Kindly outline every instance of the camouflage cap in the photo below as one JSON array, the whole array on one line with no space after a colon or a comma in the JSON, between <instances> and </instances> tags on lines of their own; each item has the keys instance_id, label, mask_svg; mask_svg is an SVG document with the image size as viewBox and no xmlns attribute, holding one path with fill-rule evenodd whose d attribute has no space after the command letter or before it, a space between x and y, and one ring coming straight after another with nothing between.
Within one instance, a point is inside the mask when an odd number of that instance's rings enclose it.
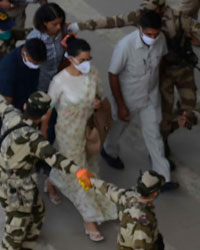
<instances>
[{"instance_id":1,"label":"camouflage cap","mask_svg":"<svg viewBox=\"0 0 200 250\"><path fill-rule=\"evenodd\" d=\"M154 171L150 170L148 171L144 171L146 172L142 173L138 179L137 184L137 190L141 195L146 197L155 192L160 190L161 188L165 183L165 178L161 175Z\"/></svg>"},{"instance_id":2,"label":"camouflage cap","mask_svg":"<svg viewBox=\"0 0 200 250\"><path fill-rule=\"evenodd\" d=\"M156 9L164 6L166 2L165 0L146 0L140 5L143 7L150 10L154 10Z\"/></svg>"},{"instance_id":3,"label":"camouflage cap","mask_svg":"<svg viewBox=\"0 0 200 250\"><path fill-rule=\"evenodd\" d=\"M34 118L35 117L40 117L46 113L50 106L51 100L50 96L45 93L46 92L41 91L37 91L30 95L29 99L28 97L27 106L27 112L30 116Z\"/></svg>"}]
</instances>

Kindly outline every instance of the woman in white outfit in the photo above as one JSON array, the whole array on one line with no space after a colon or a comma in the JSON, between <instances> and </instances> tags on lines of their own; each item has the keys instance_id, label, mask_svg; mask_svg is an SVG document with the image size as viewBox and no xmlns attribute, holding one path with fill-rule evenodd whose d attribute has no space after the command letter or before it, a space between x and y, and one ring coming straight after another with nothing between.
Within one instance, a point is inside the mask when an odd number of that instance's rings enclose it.
<instances>
[{"instance_id":1,"label":"woman in white outfit","mask_svg":"<svg viewBox=\"0 0 200 250\"><path fill-rule=\"evenodd\" d=\"M88 158L85 150L86 140L85 132L87 122L94 110L100 108L102 93L102 85L98 74L95 68L90 63L91 59L90 50L90 46L85 40L76 38L72 36L66 40L67 50L67 57L69 61L69 66L57 74L53 79L50 85L48 93L52 99L52 104L56 109L58 114L56 128L55 126L56 136L56 142L58 146L58 150L64 155L74 160L74 162L87 169L93 173L97 174L98 170L97 160ZM77 182L76 178L72 175L65 175L58 171L51 171L50 177L50 181L59 188L64 195L71 200L83 218L86 232L91 240L96 241L100 241L104 238L98 230L97 223L109 220L117 219L117 210L115 205L106 198L99 194L96 194L92 189L85 192Z\"/></svg>"}]
</instances>

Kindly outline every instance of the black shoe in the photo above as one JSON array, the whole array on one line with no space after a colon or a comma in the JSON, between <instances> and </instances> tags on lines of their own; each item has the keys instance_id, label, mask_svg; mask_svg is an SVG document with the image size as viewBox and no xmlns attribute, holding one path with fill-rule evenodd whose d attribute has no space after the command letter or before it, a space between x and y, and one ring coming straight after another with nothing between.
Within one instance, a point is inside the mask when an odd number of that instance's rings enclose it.
<instances>
[{"instance_id":1,"label":"black shoe","mask_svg":"<svg viewBox=\"0 0 200 250\"><path fill-rule=\"evenodd\" d=\"M171 173L172 172L176 170L176 166L174 162L170 159L166 159L169 161L170 169Z\"/></svg>"},{"instance_id":2,"label":"black shoe","mask_svg":"<svg viewBox=\"0 0 200 250\"><path fill-rule=\"evenodd\" d=\"M114 168L119 169L124 169L124 165L122 161L121 161L119 157L118 158L114 158L112 157L108 154L106 152L104 149L105 148L102 148L101 153L101 155L107 163L108 165Z\"/></svg>"},{"instance_id":3,"label":"black shoe","mask_svg":"<svg viewBox=\"0 0 200 250\"><path fill-rule=\"evenodd\" d=\"M179 188L179 184L176 182L167 182L162 186L161 191L162 192L171 191L175 190Z\"/></svg>"}]
</instances>

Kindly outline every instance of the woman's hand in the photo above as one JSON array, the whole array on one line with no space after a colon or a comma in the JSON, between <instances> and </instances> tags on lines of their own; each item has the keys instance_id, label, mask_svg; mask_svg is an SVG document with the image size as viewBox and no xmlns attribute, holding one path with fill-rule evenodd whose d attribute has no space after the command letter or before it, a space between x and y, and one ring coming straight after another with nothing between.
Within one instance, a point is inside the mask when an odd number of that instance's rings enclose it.
<instances>
[{"instance_id":1,"label":"woman's hand","mask_svg":"<svg viewBox=\"0 0 200 250\"><path fill-rule=\"evenodd\" d=\"M101 106L101 100L97 97L96 96L93 102L93 108L96 110L100 108Z\"/></svg>"},{"instance_id":2,"label":"woman's hand","mask_svg":"<svg viewBox=\"0 0 200 250\"><path fill-rule=\"evenodd\" d=\"M48 125L50 118L51 114L51 110L48 110L46 114L44 115L43 116L41 120L41 131L43 136L47 139L48 137Z\"/></svg>"},{"instance_id":3,"label":"woman's hand","mask_svg":"<svg viewBox=\"0 0 200 250\"><path fill-rule=\"evenodd\" d=\"M48 137L48 124L47 124L44 122L43 121L41 125L41 129L40 129L42 134L46 140Z\"/></svg>"}]
</instances>

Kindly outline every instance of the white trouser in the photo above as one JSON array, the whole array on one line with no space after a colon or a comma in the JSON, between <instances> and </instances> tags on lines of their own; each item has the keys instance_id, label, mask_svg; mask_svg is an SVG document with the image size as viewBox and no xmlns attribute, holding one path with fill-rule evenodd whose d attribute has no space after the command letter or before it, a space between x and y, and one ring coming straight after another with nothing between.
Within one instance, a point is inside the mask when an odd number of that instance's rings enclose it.
<instances>
[{"instance_id":1,"label":"white trouser","mask_svg":"<svg viewBox=\"0 0 200 250\"><path fill-rule=\"evenodd\" d=\"M132 124L134 117L138 116L140 125L146 146L151 157L153 170L164 176L166 180L166 182L170 181L170 168L168 160L164 157L164 146L160 132L160 127L159 125L160 121L159 117L160 111L150 104L148 106L132 114L130 123ZM118 156L119 150L119 141L121 136L124 132L128 125L128 123L118 120L116 120L105 141L104 146L105 151L110 155L115 158Z\"/></svg>"}]
</instances>

